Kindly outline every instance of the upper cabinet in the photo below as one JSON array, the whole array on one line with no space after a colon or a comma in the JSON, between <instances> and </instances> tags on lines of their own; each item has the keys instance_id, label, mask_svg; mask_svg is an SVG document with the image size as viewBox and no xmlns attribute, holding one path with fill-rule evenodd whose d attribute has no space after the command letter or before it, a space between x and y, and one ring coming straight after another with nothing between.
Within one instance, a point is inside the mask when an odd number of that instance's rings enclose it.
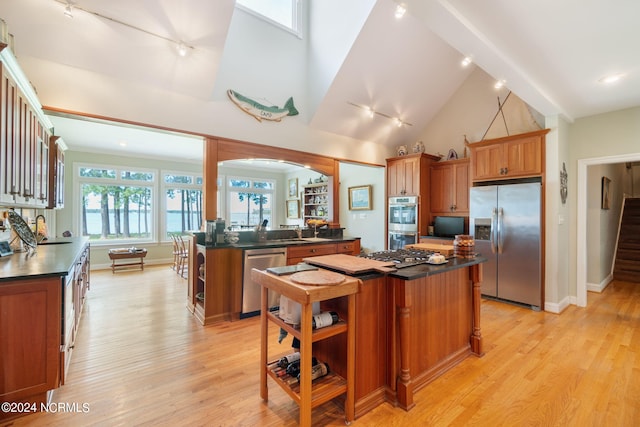
<instances>
[{"instance_id":1,"label":"upper cabinet","mask_svg":"<svg viewBox=\"0 0 640 427\"><path fill-rule=\"evenodd\" d=\"M439 162L431 164L431 178L430 182L431 190L431 211L433 215L444 215L451 214L465 216L469 214L469 158L465 159Z\"/></svg>"},{"instance_id":2,"label":"upper cabinet","mask_svg":"<svg viewBox=\"0 0 640 427\"><path fill-rule=\"evenodd\" d=\"M51 207L55 203L50 200L51 192L51 157L52 153L51 140L51 123L44 114L33 89L21 70L10 51L5 45L0 44L0 203L6 206L41 208ZM62 140L56 145L63 147Z\"/></svg>"},{"instance_id":3,"label":"upper cabinet","mask_svg":"<svg viewBox=\"0 0 640 427\"><path fill-rule=\"evenodd\" d=\"M413 154L397 157L387 159L387 194L389 197L396 196L421 196L421 191L428 192L429 168L432 162L439 160L440 158L421 153L423 154Z\"/></svg>"},{"instance_id":4,"label":"upper cabinet","mask_svg":"<svg viewBox=\"0 0 640 427\"><path fill-rule=\"evenodd\" d=\"M545 136L549 129L537 131L470 144L471 154L471 173L473 182L499 180L540 176L544 173L544 158Z\"/></svg>"}]
</instances>

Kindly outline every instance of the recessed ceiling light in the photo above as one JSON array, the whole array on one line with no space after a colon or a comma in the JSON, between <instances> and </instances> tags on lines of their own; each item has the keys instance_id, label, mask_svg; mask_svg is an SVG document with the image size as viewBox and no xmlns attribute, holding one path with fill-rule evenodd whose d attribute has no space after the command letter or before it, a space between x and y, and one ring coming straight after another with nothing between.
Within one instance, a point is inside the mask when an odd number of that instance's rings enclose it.
<instances>
[{"instance_id":1,"label":"recessed ceiling light","mask_svg":"<svg viewBox=\"0 0 640 427\"><path fill-rule=\"evenodd\" d=\"M120 141L119 144L121 147L125 147L127 146L127 142L125 141Z\"/></svg>"},{"instance_id":2,"label":"recessed ceiling light","mask_svg":"<svg viewBox=\"0 0 640 427\"><path fill-rule=\"evenodd\" d=\"M395 13L395 17L398 19L402 18L406 12L406 6L402 4L397 4L396 7Z\"/></svg>"},{"instance_id":3,"label":"recessed ceiling light","mask_svg":"<svg viewBox=\"0 0 640 427\"><path fill-rule=\"evenodd\" d=\"M467 56L461 61L461 65L464 67L465 67L469 66L472 62L472 60L471 58Z\"/></svg>"},{"instance_id":4,"label":"recessed ceiling light","mask_svg":"<svg viewBox=\"0 0 640 427\"><path fill-rule=\"evenodd\" d=\"M618 74L613 74L605 76L599 79L598 82L604 84L612 84L618 81L624 77L624 74L620 73L616 73Z\"/></svg>"},{"instance_id":5,"label":"recessed ceiling light","mask_svg":"<svg viewBox=\"0 0 640 427\"><path fill-rule=\"evenodd\" d=\"M503 87L506 83L506 81L504 80L499 80L494 84L494 88L497 89L499 89Z\"/></svg>"}]
</instances>

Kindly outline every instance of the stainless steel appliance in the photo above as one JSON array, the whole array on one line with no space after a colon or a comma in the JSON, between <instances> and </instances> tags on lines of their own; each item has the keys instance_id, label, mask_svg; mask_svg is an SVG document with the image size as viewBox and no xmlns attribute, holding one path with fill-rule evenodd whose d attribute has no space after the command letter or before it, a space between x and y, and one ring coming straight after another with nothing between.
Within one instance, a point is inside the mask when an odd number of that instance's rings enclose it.
<instances>
[{"instance_id":1,"label":"stainless steel appliance","mask_svg":"<svg viewBox=\"0 0 640 427\"><path fill-rule=\"evenodd\" d=\"M488 296L529 305L534 309L540 309L541 305L541 182L536 182L520 183L474 187L470 189L470 234L474 237L476 251L489 260L484 265L484 274L482 286L482 294Z\"/></svg>"},{"instance_id":2,"label":"stainless steel appliance","mask_svg":"<svg viewBox=\"0 0 640 427\"><path fill-rule=\"evenodd\" d=\"M419 249L400 249L396 250L389 250L374 252L367 254L359 255L359 257L386 262L393 262L395 268L401 269L402 268L428 263L429 256L433 254L433 252Z\"/></svg>"},{"instance_id":3,"label":"stainless steel appliance","mask_svg":"<svg viewBox=\"0 0 640 427\"><path fill-rule=\"evenodd\" d=\"M388 249L393 250L402 248L407 244L413 244L418 242L418 198L415 196L407 196L405 197L390 197L388 203Z\"/></svg>"},{"instance_id":4,"label":"stainless steel appliance","mask_svg":"<svg viewBox=\"0 0 640 427\"><path fill-rule=\"evenodd\" d=\"M268 248L245 250L244 255L243 284L241 317L247 317L252 315L259 314L261 305L261 289L260 285L251 279L251 270L254 268L261 270L265 270L270 267L274 267L285 266L287 261L287 250L285 246L280 248ZM269 308L274 307L279 305L279 295L269 290Z\"/></svg>"}]
</instances>

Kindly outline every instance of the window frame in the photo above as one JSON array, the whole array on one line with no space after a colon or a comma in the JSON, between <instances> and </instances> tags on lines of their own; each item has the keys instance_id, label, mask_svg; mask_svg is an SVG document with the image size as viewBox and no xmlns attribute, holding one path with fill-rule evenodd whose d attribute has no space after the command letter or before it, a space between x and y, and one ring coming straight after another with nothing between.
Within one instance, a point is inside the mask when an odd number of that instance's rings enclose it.
<instances>
[{"instance_id":1,"label":"window frame","mask_svg":"<svg viewBox=\"0 0 640 427\"><path fill-rule=\"evenodd\" d=\"M148 187L151 191L151 201L150 216L152 223L149 238L125 239L114 239L105 241L99 240L90 240L91 245L96 246L105 246L139 244L148 244L157 242L158 224L156 219L158 214L157 204L153 202L158 194L158 180L159 170L134 166L133 167L104 164L78 162L74 164L74 175L76 194L82 194L82 186L85 184L91 184L121 186L132 187ZM115 170L115 178L95 177L86 177L80 176L80 169L87 168L109 170ZM82 197L78 197L74 199L73 210L73 217L75 220L75 234L82 237L81 210ZM121 178L121 172L134 172L149 173L153 175L152 181L145 181L129 180Z\"/></svg>"},{"instance_id":2,"label":"window frame","mask_svg":"<svg viewBox=\"0 0 640 427\"><path fill-rule=\"evenodd\" d=\"M228 219L227 227L232 226L231 221L231 203L229 202L231 199L231 192L237 192L243 188L239 187L233 187L229 185L230 180L248 181L251 183L250 187L246 188L247 192L266 194L270 194L272 198L271 203L271 216L270 220L271 224L275 223L278 217L277 202L278 180L273 178L265 178L233 174L235 175L225 175L223 179L224 187L224 197L227 203L225 204L224 217ZM253 185L254 182L268 182L272 184L272 189L267 189L255 188Z\"/></svg>"},{"instance_id":3,"label":"window frame","mask_svg":"<svg viewBox=\"0 0 640 427\"><path fill-rule=\"evenodd\" d=\"M187 171L172 169L149 168L134 166L130 166L84 162L74 162L73 177L76 194L82 194L82 185L90 184L137 187L148 187L151 191L151 201L150 216L152 224L149 238L97 240L90 240L92 246L101 247L143 244L147 245L168 243L170 239L164 237L168 234L165 214L167 206L165 198L166 189L178 189L203 190L203 184L197 184L198 180L202 181L203 177L202 172ZM74 224L74 233L78 236L82 235L81 212L82 197L75 197L72 205ZM107 170L115 170L116 178L83 177L79 175L82 168L87 168ZM153 175L153 180L147 181L130 180L121 178L121 172L132 172L149 173ZM194 184L174 183L165 183L166 175L183 176L192 176Z\"/></svg>"},{"instance_id":4,"label":"window frame","mask_svg":"<svg viewBox=\"0 0 640 427\"><path fill-rule=\"evenodd\" d=\"M202 181L203 177L202 173L163 169L160 172L160 180L159 178L160 187L159 194L162 194L161 208L162 212L166 212L168 209L166 197L166 191L169 189L179 189L198 190L203 191L203 184L197 184L198 178ZM169 238L164 239L168 234L166 220L166 216L159 213L159 226L160 224L158 239L161 242L170 242ZM166 175L179 176L190 176L194 179L192 184L180 183L167 183L165 179ZM207 222L203 211L203 222ZM203 200L204 202L204 194L202 194Z\"/></svg>"},{"instance_id":5,"label":"window frame","mask_svg":"<svg viewBox=\"0 0 640 427\"><path fill-rule=\"evenodd\" d=\"M235 7L280 29L292 34L302 40L302 16L301 9L302 11L301 0L290 0L292 13L292 28L278 22L256 10L236 2Z\"/></svg>"}]
</instances>

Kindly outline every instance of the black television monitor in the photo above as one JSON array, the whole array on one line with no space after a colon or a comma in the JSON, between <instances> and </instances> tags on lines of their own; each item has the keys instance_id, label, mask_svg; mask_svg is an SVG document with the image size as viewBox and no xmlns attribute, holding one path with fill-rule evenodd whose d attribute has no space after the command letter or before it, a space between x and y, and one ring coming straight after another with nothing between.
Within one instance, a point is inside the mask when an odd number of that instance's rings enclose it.
<instances>
[{"instance_id":1,"label":"black television monitor","mask_svg":"<svg viewBox=\"0 0 640 427\"><path fill-rule=\"evenodd\" d=\"M442 216L436 216L434 222L434 236L439 237L453 238L456 235L464 234L464 217Z\"/></svg>"}]
</instances>

